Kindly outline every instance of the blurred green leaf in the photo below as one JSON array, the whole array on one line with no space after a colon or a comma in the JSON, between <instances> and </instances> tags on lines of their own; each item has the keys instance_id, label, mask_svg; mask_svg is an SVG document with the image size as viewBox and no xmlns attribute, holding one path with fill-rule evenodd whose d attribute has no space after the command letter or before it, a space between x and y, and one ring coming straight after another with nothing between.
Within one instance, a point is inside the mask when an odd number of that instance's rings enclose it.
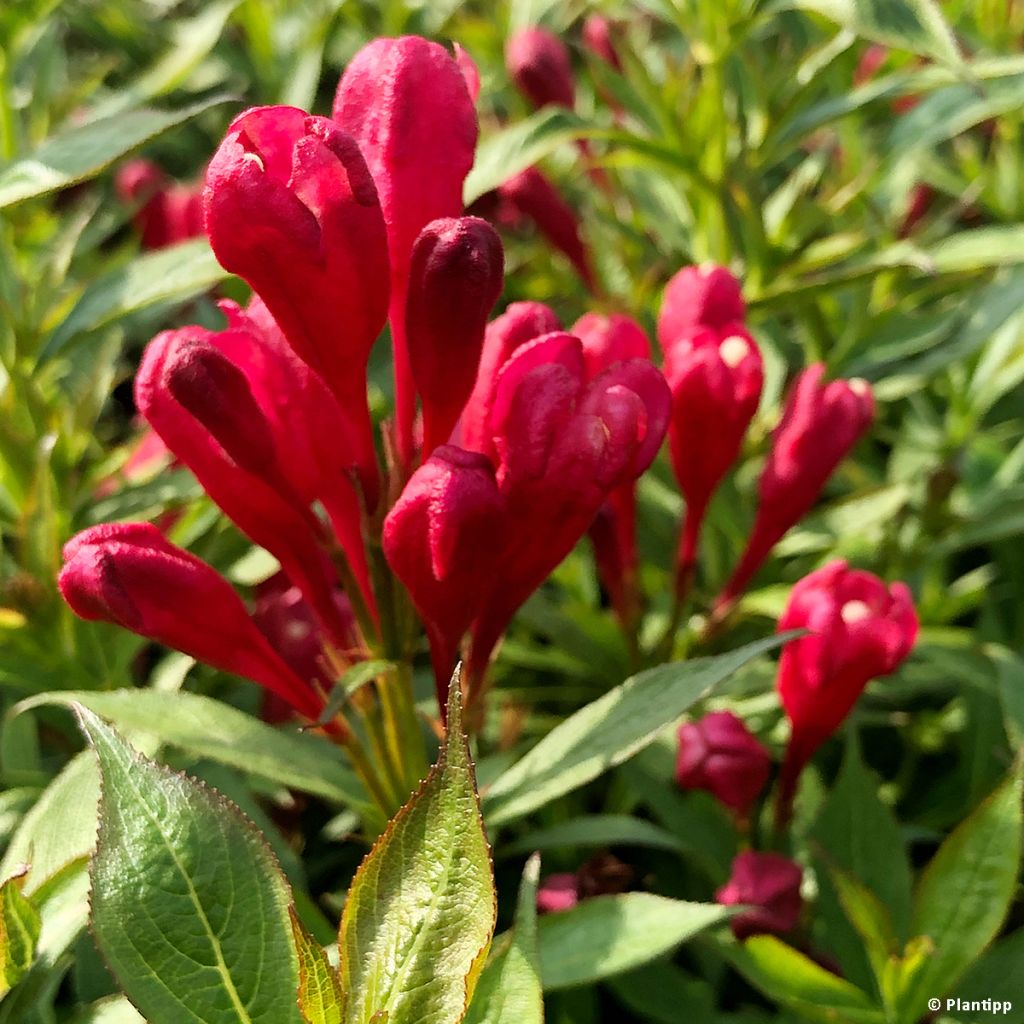
<instances>
[{"instance_id":1,"label":"blurred green leaf","mask_svg":"<svg viewBox=\"0 0 1024 1024\"><path fill-rule=\"evenodd\" d=\"M580 817L529 833L516 841L502 847L501 856L514 856L532 852L565 847L628 845L676 851L685 850L685 844L667 831L645 820L625 815L607 814Z\"/></svg>"},{"instance_id":2,"label":"blurred green leaf","mask_svg":"<svg viewBox=\"0 0 1024 1024\"><path fill-rule=\"evenodd\" d=\"M40 929L40 918L37 910L21 892L21 878L10 878L0 884L0 999L23 977L33 962Z\"/></svg>"}]
</instances>

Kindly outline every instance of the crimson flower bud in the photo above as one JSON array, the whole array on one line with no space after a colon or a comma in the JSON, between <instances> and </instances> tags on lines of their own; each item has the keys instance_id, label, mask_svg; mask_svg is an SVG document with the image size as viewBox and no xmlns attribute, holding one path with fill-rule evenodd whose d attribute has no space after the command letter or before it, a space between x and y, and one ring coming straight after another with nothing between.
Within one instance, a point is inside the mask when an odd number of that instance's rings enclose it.
<instances>
[{"instance_id":1,"label":"crimson flower bud","mask_svg":"<svg viewBox=\"0 0 1024 1024\"><path fill-rule=\"evenodd\" d=\"M749 731L741 719L729 711L709 713L697 721L684 723L678 730L679 750L676 768L676 782L681 788L707 791L742 817L747 817L768 779L771 769L771 754Z\"/></svg>"},{"instance_id":2,"label":"crimson flower bud","mask_svg":"<svg viewBox=\"0 0 1024 1024\"><path fill-rule=\"evenodd\" d=\"M502 245L494 229L485 221L475 217L437 219L423 229L413 249L406 314L406 335L412 373L423 404L424 456L448 440L474 385L488 316L502 290L504 265Z\"/></svg>"},{"instance_id":3,"label":"crimson flower bud","mask_svg":"<svg viewBox=\"0 0 1024 1024\"><path fill-rule=\"evenodd\" d=\"M208 167L204 195L206 227L214 253L224 268L243 277L257 291L297 354L323 377L340 401L361 446L361 463L367 471L368 503L374 502L373 440L366 400L366 366L370 350L387 316L389 268L385 226L372 177L355 141L329 119L309 116L295 107L255 107L236 117Z\"/></svg>"},{"instance_id":4,"label":"crimson flower bud","mask_svg":"<svg viewBox=\"0 0 1024 1024\"><path fill-rule=\"evenodd\" d=\"M203 234L203 224L201 194L199 187L172 183L158 166L145 159L136 159L128 162L119 169L115 178L115 187L122 202L138 207L133 218L141 234L141 244L144 249L159 249Z\"/></svg>"},{"instance_id":5,"label":"crimson flower bud","mask_svg":"<svg viewBox=\"0 0 1024 1024\"><path fill-rule=\"evenodd\" d=\"M580 339L583 347L583 355L588 379L592 379L603 370L615 363L631 359L650 359L650 343L641 326L634 319L622 314L606 315L592 312L583 315L571 328L571 333Z\"/></svg>"},{"instance_id":6,"label":"crimson flower bud","mask_svg":"<svg viewBox=\"0 0 1024 1024\"><path fill-rule=\"evenodd\" d=\"M490 413L498 375L501 369L519 348L541 336L559 330L561 326L555 313L546 305L536 302L517 302L509 305L504 313L492 321L486 328L475 384L462 413L460 428L460 442L463 447L490 455L493 451L493 440L489 432Z\"/></svg>"},{"instance_id":7,"label":"crimson flower bud","mask_svg":"<svg viewBox=\"0 0 1024 1024\"><path fill-rule=\"evenodd\" d=\"M537 891L536 905L538 913L555 913L568 910L577 905L580 898L578 874L571 872L550 874L541 883Z\"/></svg>"},{"instance_id":8,"label":"crimson flower bud","mask_svg":"<svg viewBox=\"0 0 1024 1024\"><path fill-rule=\"evenodd\" d=\"M554 185L536 168L528 168L504 182L498 189L500 198L534 222L540 232L554 248L563 253L571 263L588 289L594 292L595 284L588 251L580 233L580 225L575 212L558 192Z\"/></svg>"},{"instance_id":9,"label":"crimson flower bud","mask_svg":"<svg viewBox=\"0 0 1024 1024\"><path fill-rule=\"evenodd\" d=\"M520 30L508 40L505 52L506 67L517 88L535 108L553 105L572 109L575 104L575 87L568 49L560 39L545 29L533 27Z\"/></svg>"},{"instance_id":10,"label":"crimson flower bud","mask_svg":"<svg viewBox=\"0 0 1024 1024\"><path fill-rule=\"evenodd\" d=\"M801 893L802 869L798 864L778 854L749 851L744 851L734 858L730 880L716 892L716 901L725 906L746 905L752 908L732 918L731 927L736 938L742 941L751 936L761 934L783 934L793 930L798 924L802 907Z\"/></svg>"},{"instance_id":11,"label":"crimson flower bud","mask_svg":"<svg viewBox=\"0 0 1024 1024\"><path fill-rule=\"evenodd\" d=\"M780 422L773 436L772 447L759 482L759 506L747 548L717 604L720 608L730 605L743 591L778 540L810 510L831 474L868 428L874 416L874 404L870 386L862 379L823 381L825 370L823 364L813 364L800 375L789 397Z\"/></svg>"},{"instance_id":12,"label":"crimson flower bud","mask_svg":"<svg viewBox=\"0 0 1024 1024\"><path fill-rule=\"evenodd\" d=\"M730 324L723 328L697 327L679 336L667 351L664 370L673 395L673 413L668 435L673 468L686 502L686 519L680 540L678 579L682 586L695 565L700 530L710 499L739 454L748 427L757 409L763 384L763 362L757 343L741 324Z\"/></svg>"},{"instance_id":13,"label":"crimson flower bud","mask_svg":"<svg viewBox=\"0 0 1024 1024\"><path fill-rule=\"evenodd\" d=\"M440 218L459 216L463 210L462 190L464 181L474 161L478 127L474 103L461 67L443 46L416 36L376 39L358 52L347 67L339 83L333 107L333 118L358 141L375 181L386 225L391 271L390 319L395 363L395 395L398 453L402 464L409 465L412 455L415 396L405 336L406 291L413 245L425 225Z\"/></svg>"},{"instance_id":14,"label":"crimson flower bud","mask_svg":"<svg viewBox=\"0 0 1024 1024\"><path fill-rule=\"evenodd\" d=\"M689 335L696 327L709 327L722 329L731 324L744 322L746 310L739 282L726 268L712 264L684 267L671 278L665 290L657 324L658 342L667 356L677 339Z\"/></svg>"},{"instance_id":15,"label":"crimson flower bud","mask_svg":"<svg viewBox=\"0 0 1024 1024\"><path fill-rule=\"evenodd\" d=\"M481 80L478 66L473 58L458 42L453 42L453 49L455 60L464 78L470 97L474 104L478 101L481 88Z\"/></svg>"},{"instance_id":16,"label":"crimson flower bud","mask_svg":"<svg viewBox=\"0 0 1024 1024\"><path fill-rule=\"evenodd\" d=\"M898 232L898 237L903 238L909 237L915 230L920 221L924 219L935 202L936 192L930 185L923 183L918 183L913 186L908 196Z\"/></svg>"},{"instance_id":17,"label":"crimson flower bud","mask_svg":"<svg viewBox=\"0 0 1024 1024\"><path fill-rule=\"evenodd\" d=\"M505 526L505 507L496 484L493 466L485 456L447 445L437 448L413 475L384 521L382 547L390 566L407 589L428 631L439 701L443 708L460 641L479 606L482 582L494 580Z\"/></svg>"},{"instance_id":18,"label":"crimson flower bud","mask_svg":"<svg viewBox=\"0 0 1024 1024\"><path fill-rule=\"evenodd\" d=\"M780 660L777 685L782 704L792 728L780 785L780 817L785 822L799 774L815 751L842 724L869 680L895 672L912 650L919 626L909 589L900 581L887 588L884 582L869 572L849 568L846 562L838 559L805 577L794 586L787 606L778 623L778 630L807 629L811 634L787 643Z\"/></svg>"},{"instance_id":19,"label":"crimson flower bud","mask_svg":"<svg viewBox=\"0 0 1024 1024\"><path fill-rule=\"evenodd\" d=\"M604 16L594 14L587 17L583 23L582 34L583 41L586 47L597 56L617 71L622 72L621 61L615 48L612 36L612 23Z\"/></svg>"},{"instance_id":20,"label":"crimson flower bud","mask_svg":"<svg viewBox=\"0 0 1024 1024\"><path fill-rule=\"evenodd\" d=\"M316 719L322 704L310 685L294 674L270 646L247 613L235 590L211 566L167 541L155 526L139 522L96 526L73 537L64 547L64 566L58 580L61 593L74 612L84 619L107 621L192 656L221 669L251 679L289 703L304 716Z\"/></svg>"}]
</instances>

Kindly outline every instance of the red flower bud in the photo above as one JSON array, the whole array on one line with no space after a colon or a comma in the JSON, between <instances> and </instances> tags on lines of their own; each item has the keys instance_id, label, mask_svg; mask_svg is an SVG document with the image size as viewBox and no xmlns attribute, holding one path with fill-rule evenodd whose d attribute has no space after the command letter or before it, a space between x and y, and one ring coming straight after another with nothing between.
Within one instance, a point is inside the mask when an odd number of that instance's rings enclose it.
<instances>
[{"instance_id":1,"label":"red flower bud","mask_svg":"<svg viewBox=\"0 0 1024 1024\"><path fill-rule=\"evenodd\" d=\"M502 290L504 262L500 238L487 222L475 217L437 219L426 226L417 240L412 255L406 316L406 336L413 376L422 401L424 432L424 456L447 441L474 386L488 316Z\"/></svg>"},{"instance_id":2,"label":"red flower bud","mask_svg":"<svg viewBox=\"0 0 1024 1024\"><path fill-rule=\"evenodd\" d=\"M622 72L622 66L612 38L612 23L603 16L594 14L587 17L583 23L582 34L583 41L586 47L597 56L617 71Z\"/></svg>"},{"instance_id":3,"label":"red flower bud","mask_svg":"<svg viewBox=\"0 0 1024 1024\"><path fill-rule=\"evenodd\" d=\"M783 934L793 930L799 922L802 905L800 890L802 879L802 869L798 864L778 854L746 851L734 858L730 880L716 894L716 901L725 906L748 905L753 908L732 918L731 927L736 938L742 941L751 936L761 934Z\"/></svg>"},{"instance_id":4,"label":"red flower bud","mask_svg":"<svg viewBox=\"0 0 1024 1024\"><path fill-rule=\"evenodd\" d=\"M699 327L679 336L666 353L665 374L673 394L673 412L669 435L673 468L687 506L678 559L680 584L695 565L700 530L710 499L739 454L748 427L757 409L763 384L763 364L759 348L750 334L738 323L721 328Z\"/></svg>"},{"instance_id":5,"label":"red flower bud","mask_svg":"<svg viewBox=\"0 0 1024 1024\"><path fill-rule=\"evenodd\" d=\"M667 356L677 339L689 335L697 326L724 329L727 325L744 322L746 310L739 282L726 268L712 264L684 267L671 278L666 287L658 319L657 330L658 341Z\"/></svg>"},{"instance_id":6,"label":"red flower bud","mask_svg":"<svg viewBox=\"0 0 1024 1024\"><path fill-rule=\"evenodd\" d=\"M575 85L568 50L560 39L542 28L533 27L519 31L508 40L505 52L506 69L519 90L536 109L553 104L571 109L575 106Z\"/></svg>"},{"instance_id":7,"label":"red flower bud","mask_svg":"<svg viewBox=\"0 0 1024 1024\"><path fill-rule=\"evenodd\" d=\"M909 237L915 230L920 221L926 217L936 199L936 192L932 187L924 183L917 183L912 188L907 198L905 207L898 233L898 237L903 238Z\"/></svg>"},{"instance_id":8,"label":"red flower bud","mask_svg":"<svg viewBox=\"0 0 1024 1024\"><path fill-rule=\"evenodd\" d=\"M831 474L868 428L874 416L874 404L869 384L860 379L823 382L825 367L815 363L800 375L789 397L779 425L774 433L772 447L759 482L759 507L747 549L718 602L718 606L727 606L741 594L778 540L811 509Z\"/></svg>"},{"instance_id":9,"label":"red flower bud","mask_svg":"<svg viewBox=\"0 0 1024 1024\"><path fill-rule=\"evenodd\" d=\"M622 314L612 314L586 313L571 327L571 333L580 339L583 347L584 361L588 380L615 363L631 359L650 359L650 343L641 326L633 319Z\"/></svg>"},{"instance_id":10,"label":"red flower bud","mask_svg":"<svg viewBox=\"0 0 1024 1024\"><path fill-rule=\"evenodd\" d=\"M839 727L870 680L891 673L903 663L913 647L919 628L909 589L900 581L887 588L883 581L867 571L851 569L840 559L810 574L795 585L778 624L778 630L807 629L812 634L787 643L780 660L777 684L782 704L792 728L780 789L781 817L785 821L799 773L820 745Z\"/></svg>"},{"instance_id":11,"label":"red flower bud","mask_svg":"<svg viewBox=\"0 0 1024 1024\"><path fill-rule=\"evenodd\" d=\"M139 158L123 165L116 174L115 187L122 202L138 207L132 219L141 234L141 244L144 249L159 249L203 234L203 224L201 191L198 187L173 183L153 162Z\"/></svg>"},{"instance_id":12,"label":"red flower bud","mask_svg":"<svg viewBox=\"0 0 1024 1024\"><path fill-rule=\"evenodd\" d=\"M706 790L742 817L747 817L767 781L771 770L771 754L748 730L742 720L730 711L709 713L697 721L684 723L678 730L679 751L676 769L676 782L682 789Z\"/></svg>"},{"instance_id":13,"label":"red flower bud","mask_svg":"<svg viewBox=\"0 0 1024 1024\"><path fill-rule=\"evenodd\" d=\"M561 326L555 313L546 305L535 302L519 302L509 305L505 312L487 326L473 391L463 410L459 432L461 445L468 449L493 455L493 439L489 433L490 414L497 378L501 369L518 349L542 335L559 330Z\"/></svg>"},{"instance_id":14,"label":"red flower bud","mask_svg":"<svg viewBox=\"0 0 1024 1024\"><path fill-rule=\"evenodd\" d=\"M386 233L374 182L355 141L327 118L313 117L293 107L266 107L249 109L234 120L208 168L204 197L207 233L217 258L226 269L245 278L261 297L297 354L320 374L339 399L364 452L372 452L373 441L366 401L366 362L387 316L389 270ZM363 459L367 473L372 473L368 456ZM371 506L376 495L368 492Z\"/></svg>"},{"instance_id":15,"label":"red flower bud","mask_svg":"<svg viewBox=\"0 0 1024 1024\"><path fill-rule=\"evenodd\" d=\"M481 90L481 80L478 66L473 58L458 42L453 42L453 48L454 56L457 64L463 75L471 100L476 104Z\"/></svg>"},{"instance_id":16,"label":"red flower bud","mask_svg":"<svg viewBox=\"0 0 1024 1024\"><path fill-rule=\"evenodd\" d=\"M578 219L575 212L562 197L551 182L537 168L529 168L503 183L498 190L501 198L535 223L540 232L552 246L567 257L588 289L594 292L595 284L588 251L582 239Z\"/></svg>"},{"instance_id":17,"label":"red flower bud","mask_svg":"<svg viewBox=\"0 0 1024 1024\"><path fill-rule=\"evenodd\" d=\"M395 399L399 458L405 466L411 462L415 397L405 338L406 290L413 245L425 225L440 218L459 216L463 210L462 192L464 180L473 164L478 132L476 110L460 66L444 47L414 35L395 39L379 38L360 50L348 65L339 83L332 115L359 143L376 183L386 224L391 267L390 319L395 361Z\"/></svg>"},{"instance_id":18,"label":"red flower bud","mask_svg":"<svg viewBox=\"0 0 1024 1024\"><path fill-rule=\"evenodd\" d=\"M568 872L549 875L543 880L538 888L536 903L538 914L562 912L576 906L580 899L579 880L576 873Z\"/></svg>"},{"instance_id":19,"label":"red flower bud","mask_svg":"<svg viewBox=\"0 0 1024 1024\"><path fill-rule=\"evenodd\" d=\"M84 619L106 621L183 652L223 670L249 678L273 692L309 718L317 718L322 704L309 684L294 674L273 650L248 615L236 592L212 567L166 540L152 524L124 523L94 527L78 534L64 546L64 567L59 576L60 593L75 612Z\"/></svg>"},{"instance_id":20,"label":"red flower bud","mask_svg":"<svg viewBox=\"0 0 1024 1024\"><path fill-rule=\"evenodd\" d=\"M444 707L449 679L454 667L460 642L479 606L481 585L494 580L502 540L505 535L505 509L496 484L493 466L485 456L448 445L437 448L411 478L383 524L383 547L388 563L405 586L428 630L439 700Z\"/></svg>"}]
</instances>

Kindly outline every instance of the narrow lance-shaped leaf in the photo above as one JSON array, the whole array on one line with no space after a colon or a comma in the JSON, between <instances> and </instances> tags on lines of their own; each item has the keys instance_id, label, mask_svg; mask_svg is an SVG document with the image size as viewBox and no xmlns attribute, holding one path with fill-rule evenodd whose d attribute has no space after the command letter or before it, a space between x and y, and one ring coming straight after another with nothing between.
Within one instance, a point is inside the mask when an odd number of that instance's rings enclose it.
<instances>
[{"instance_id":1,"label":"narrow lance-shaped leaf","mask_svg":"<svg viewBox=\"0 0 1024 1024\"><path fill-rule=\"evenodd\" d=\"M346 994L345 1023L359 1024L457 1024L462 1021L487 954L495 923L496 903L489 848L481 819L472 761L462 725L461 689L457 672L449 690L446 737L438 761L425 782L395 818L361 865L350 889L340 927L339 944L342 986Z\"/></svg>"},{"instance_id":2,"label":"narrow lance-shaped leaf","mask_svg":"<svg viewBox=\"0 0 1024 1024\"><path fill-rule=\"evenodd\" d=\"M343 999L338 972L329 962L326 952L307 932L292 909L290 913L296 949L298 957L299 979L298 1002L305 1024L341 1024Z\"/></svg>"},{"instance_id":3,"label":"narrow lance-shaped leaf","mask_svg":"<svg viewBox=\"0 0 1024 1024\"><path fill-rule=\"evenodd\" d=\"M98 841L91 863L92 928L97 944L127 995L151 1024L302 1024L296 1002L298 972L288 913L290 892L265 841L233 805L198 782L139 756L110 726L80 705L77 716L99 760L102 787Z\"/></svg>"},{"instance_id":4,"label":"narrow lance-shaped leaf","mask_svg":"<svg viewBox=\"0 0 1024 1024\"><path fill-rule=\"evenodd\" d=\"M0 888L0 998L27 973L33 961L40 930L40 918L36 909L21 892L21 879L12 878L5 881Z\"/></svg>"},{"instance_id":5,"label":"narrow lance-shaped leaf","mask_svg":"<svg viewBox=\"0 0 1024 1024\"><path fill-rule=\"evenodd\" d=\"M466 1020L466 1024L544 1024L543 998L538 964L536 906L541 857L535 853L527 862L522 878L513 930L495 944L495 949L483 972Z\"/></svg>"}]
</instances>

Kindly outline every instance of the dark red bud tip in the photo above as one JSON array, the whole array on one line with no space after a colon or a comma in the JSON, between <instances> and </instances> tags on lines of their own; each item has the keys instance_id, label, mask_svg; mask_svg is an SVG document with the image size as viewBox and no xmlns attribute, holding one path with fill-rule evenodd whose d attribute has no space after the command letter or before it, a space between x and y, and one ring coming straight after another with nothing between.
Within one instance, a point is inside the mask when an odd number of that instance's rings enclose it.
<instances>
[{"instance_id":1,"label":"dark red bud tip","mask_svg":"<svg viewBox=\"0 0 1024 1024\"><path fill-rule=\"evenodd\" d=\"M136 632L141 626L141 616L119 578L116 563L110 553L102 549L85 546L69 555L65 547L66 564L58 576L58 585L62 596L71 609L84 620L111 622Z\"/></svg>"},{"instance_id":2,"label":"dark red bud tip","mask_svg":"<svg viewBox=\"0 0 1024 1024\"><path fill-rule=\"evenodd\" d=\"M575 88L569 53L564 43L550 32L536 27L522 30L511 37L506 46L506 68L517 87L533 106L557 105L573 109L575 101Z\"/></svg>"},{"instance_id":3,"label":"dark red bud tip","mask_svg":"<svg viewBox=\"0 0 1024 1024\"><path fill-rule=\"evenodd\" d=\"M612 23L605 17L597 14L588 16L584 22L582 32L583 42L588 49L616 70L621 71L622 65L614 44L613 37Z\"/></svg>"},{"instance_id":4,"label":"dark red bud tip","mask_svg":"<svg viewBox=\"0 0 1024 1024\"><path fill-rule=\"evenodd\" d=\"M802 869L798 864L778 854L746 851L737 856L733 863L731 876L727 884L716 892L716 902L727 906L746 905L752 908L732 918L731 927L736 937L741 940L757 934L784 934L793 930L799 922L802 905L801 891Z\"/></svg>"}]
</instances>

